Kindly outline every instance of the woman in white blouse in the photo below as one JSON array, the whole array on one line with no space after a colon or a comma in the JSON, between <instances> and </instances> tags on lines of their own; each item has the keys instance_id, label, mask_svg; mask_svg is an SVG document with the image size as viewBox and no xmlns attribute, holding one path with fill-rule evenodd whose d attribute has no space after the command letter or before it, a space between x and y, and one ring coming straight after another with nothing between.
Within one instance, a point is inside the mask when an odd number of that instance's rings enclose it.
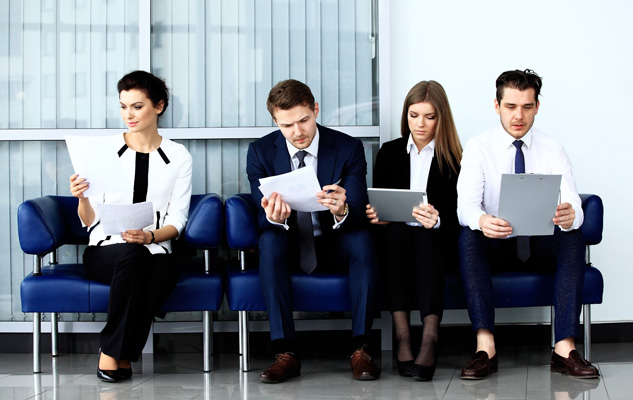
<instances>
[{"instance_id":1,"label":"woman in white blouse","mask_svg":"<svg viewBox=\"0 0 633 400\"><path fill-rule=\"evenodd\" d=\"M187 221L191 191L191 157L185 147L159 135L157 126L158 120L168 106L169 92L163 80L147 72L135 71L124 76L118 83L121 115L128 128L127 132L113 137L119 158L130 179L120 178L129 189L122 192L83 196L90 183L76 173L70 177L71 194L79 199L78 213L82 223L90 231L90 242L83 255L84 266L90 278L111 285L107 323L101 333L97 377L109 383L131 378L131 361L137 361L146 342L153 318L158 315L178 280L178 271L171 253L171 241L181 234ZM154 223L144 229L124 231L119 235L106 235L101 224L97 205L101 203L118 204L153 202Z\"/></svg>"}]
</instances>

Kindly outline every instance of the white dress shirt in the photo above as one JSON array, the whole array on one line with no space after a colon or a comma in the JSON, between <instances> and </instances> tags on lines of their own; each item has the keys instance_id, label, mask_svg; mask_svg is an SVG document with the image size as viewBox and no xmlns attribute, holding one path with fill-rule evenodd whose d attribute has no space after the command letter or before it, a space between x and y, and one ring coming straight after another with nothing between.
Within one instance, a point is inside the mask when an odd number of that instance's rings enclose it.
<instances>
[{"instance_id":1,"label":"white dress shirt","mask_svg":"<svg viewBox=\"0 0 633 400\"><path fill-rule=\"evenodd\" d=\"M461 225L480 230L479 219L482 214L497 215L502 174L513 174L516 149L513 144L514 138L500 126L498 128L488 131L469 140L464 149L457 186L458 198L458 217ZM524 143L522 147L525 160L525 172L540 174L562 174L560 193L561 203L569 202L575 211L575 218L570 230L579 228L582 224L584 217L572 172L572 167L567 155L562 146L551 137L533 127L522 139Z\"/></svg>"},{"instance_id":2,"label":"white dress shirt","mask_svg":"<svg viewBox=\"0 0 633 400\"><path fill-rule=\"evenodd\" d=\"M319 140L319 132L317 128L315 136L309 146L302 150L305 150L307 154L304 158L305 167L312 167L316 174L317 168ZM300 150L293 146L290 141L286 140L287 147L291 160L293 171L298 169L299 160L296 155ZM322 233L317 212L312 212L311 214L314 236L320 236ZM341 221L337 221L335 216L332 215L334 222L333 229L338 229L346 219L348 215L345 215ZM282 225L267 218L269 222L275 225L280 225L284 227L284 229L288 230L287 219Z\"/></svg>"},{"instance_id":3,"label":"white dress shirt","mask_svg":"<svg viewBox=\"0 0 633 400\"><path fill-rule=\"evenodd\" d=\"M431 165L435 152L435 140L433 139L423 148L419 152L411 134L409 137L407 147L407 151L410 157L410 190L426 191ZM422 227L422 224L418 222L407 222L407 225ZM440 227L440 220L438 215L438 220L433 228L436 229Z\"/></svg>"}]
</instances>

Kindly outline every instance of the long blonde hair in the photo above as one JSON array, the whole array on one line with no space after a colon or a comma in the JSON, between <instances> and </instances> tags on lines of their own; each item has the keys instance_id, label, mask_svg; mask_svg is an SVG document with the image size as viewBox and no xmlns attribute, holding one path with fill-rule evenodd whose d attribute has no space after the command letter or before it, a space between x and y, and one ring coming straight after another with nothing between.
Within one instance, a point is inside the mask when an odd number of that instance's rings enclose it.
<instances>
[{"instance_id":1,"label":"long blonde hair","mask_svg":"<svg viewBox=\"0 0 633 400\"><path fill-rule=\"evenodd\" d=\"M403 108L401 120L401 133L402 137L408 137L410 133L408 121L408 110L410 105L422 102L427 102L433 105L438 119L434 136L435 140L435 154L438 159L438 163L441 173L445 162L453 172L457 173L462 156L462 147L457 132L449 102L444 88L436 81L431 80L427 81L421 81L412 87L405 98Z\"/></svg>"}]
</instances>

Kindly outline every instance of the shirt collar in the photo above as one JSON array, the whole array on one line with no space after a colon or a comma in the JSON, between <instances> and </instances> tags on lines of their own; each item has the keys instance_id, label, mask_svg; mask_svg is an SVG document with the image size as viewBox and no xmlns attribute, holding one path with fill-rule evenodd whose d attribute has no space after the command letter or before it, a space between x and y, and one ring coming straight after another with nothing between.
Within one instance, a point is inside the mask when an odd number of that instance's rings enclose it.
<instances>
[{"instance_id":1,"label":"shirt collar","mask_svg":"<svg viewBox=\"0 0 633 400\"><path fill-rule=\"evenodd\" d=\"M507 133L503 127L498 128L498 133L503 143L505 143L504 148L510 148L515 146L513 144L516 139L508 133ZM533 127L519 140L522 140L525 146L530 149L533 136Z\"/></svg>"},{"instance_id":2,"label":"shirt collar","mask_svg":"<svg viewBox=\"0 0 633 400\"><path fill-rule=\"evenodd\" d=\"M319 134L318 128L317 128L315 136L310 144L307 148L303 149L309 154L316 158L318 154ZM291 144L291 142L286 139L286 144L291 160L300 149L298 149Z\"/></svg>"},{"instance_id":3,"label":"shirt collar","mask_svg":"<svg viewBox=\"0 0 633 400\"><path fill-rule=\"evenodd\" d=\"M413 149L417 154L417 147L414 141L413 140L412 136L410 133L407 143L406 150L409 155ZM433 153L435 146L435 140L434 138L419 152L426 151L432 151Z\"/></svg>"}]
</instances>

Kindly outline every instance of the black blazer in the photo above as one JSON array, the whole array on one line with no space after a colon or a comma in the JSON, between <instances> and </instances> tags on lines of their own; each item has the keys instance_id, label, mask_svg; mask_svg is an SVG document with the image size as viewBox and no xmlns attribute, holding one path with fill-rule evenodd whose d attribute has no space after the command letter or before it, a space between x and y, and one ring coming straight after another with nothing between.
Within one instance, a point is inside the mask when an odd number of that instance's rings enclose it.
<instances>
[{"instance_id":1,"label":"black blazer","mask_svg":"<svg viewBox=\"0 0 633 400\"><path fill-rule=\"evenodd\" d=\"M429 204L433 205L439 212L441 222L439 230L442 234L443 238L456 244L458 232L460 228L457 217L457 192L456 187L458 175L444 162L442 174L440 172L438 160L434 155L430 169L426 188ZM396 139L383 144L376 157L373 179L373 187L379 188L410 189L410 156L406 150L408 137Z\"/></svg>"}]
</instances>

